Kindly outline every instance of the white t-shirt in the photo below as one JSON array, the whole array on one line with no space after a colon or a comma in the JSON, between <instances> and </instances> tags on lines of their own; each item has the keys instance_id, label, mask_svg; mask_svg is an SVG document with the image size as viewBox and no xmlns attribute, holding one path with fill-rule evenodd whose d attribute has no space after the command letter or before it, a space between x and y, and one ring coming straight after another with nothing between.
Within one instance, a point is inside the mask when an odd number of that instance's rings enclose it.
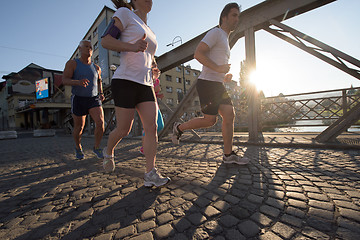
<instances>
[{"instance_id":1,"label":"white t-shirt","mask_svg":"<svg viewBox=\"0 0 360 240\"><path fill-rule=\"evenodd\" d=\"M225 31L218 27L215 27L207 32L205 36L201 41L205 43L210 49L209 54L208 52L208 57L218 65L223 65L228 63L230 56L230 48L229 44L228 35ZM202 71L199 77L199 79L207 80L212 81L223 82L226 73L220 73L213 70L203 65Z\"/></svg>"},{"instance_id":2,"label":"white t-shirt","mask_svg":"<svg viewBox=\"0 0 360 240\"><path fill-rule=\"evenodd\" d=\"M136 82L145 85L149 86L153 86L153 82L152 78L151 69L153 60L157 47L157 43L155 34L152 31L142 20L142 19L133 12L127 8L123 7L120 8L114 13L113 18L117 17L121 22L124 28L125 29L121 32L120 41L131 43L136 43L140 39L146 34L146 39L145 39L148 43L147 49L143 52L120 52L120 65L115 72L112 79L124 79Z\"/></svg>"}]
</instances>

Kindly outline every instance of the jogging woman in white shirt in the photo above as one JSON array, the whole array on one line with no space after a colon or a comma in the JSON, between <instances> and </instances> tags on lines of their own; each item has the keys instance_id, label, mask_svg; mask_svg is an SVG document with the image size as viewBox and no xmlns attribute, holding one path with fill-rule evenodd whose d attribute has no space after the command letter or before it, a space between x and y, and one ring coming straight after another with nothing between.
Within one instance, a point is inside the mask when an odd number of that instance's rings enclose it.
<instances>
[{"instance_id":1,"label":"jogging woman in white shirt","mask_svg":"<svg viewBox=\"0 0 360 240\"><path fill-rule=\"evenodd\" d=\"M152 72L152 65L157 47L156 37L147 24L147 15L152 9L153 0L133 0L127 3L121 0L112 0L117 9L113 16L112 20L103 34L101 43L104 48L114 51L120 52L120 65L115 72L113 76L111 86L115 107L116 120L117 124L115 129L109 135L107 146L104 150L104 159L103 166L106 171L113 171L115 167L114 158L114 149L121 139L129 134L133 123L135 108L141 119L145 134L143 147L146 160L146 171L144 177L144 185L158 187L168 183L170 179L162 176L155 167L157 143L157 128L156 123L157 119L157 108L155 95L153 87Z\"/></svg>"}]
</instances>

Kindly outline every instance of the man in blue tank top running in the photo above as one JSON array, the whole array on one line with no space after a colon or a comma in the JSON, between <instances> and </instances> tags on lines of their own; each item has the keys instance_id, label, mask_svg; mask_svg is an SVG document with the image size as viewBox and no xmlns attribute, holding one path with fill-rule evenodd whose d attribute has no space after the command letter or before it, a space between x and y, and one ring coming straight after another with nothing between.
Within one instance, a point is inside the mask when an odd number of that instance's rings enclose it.
<instances>
[{"instance_id":1,"label":"man in blue tank top running","mask_svg":"<svg viewBox=\"0 0 360 240\"><path fill-rule=\"evenodd\" d=\"M102 150L100 147L101 140L104 132L104 115L102 106L102 102L105 98L103 93L101 75L101 70L99 66L91 62L91 59L93 51L91 42L87 40L82 40L79 45L80 57L81 58L70 60L66 63L63 73L63 84L72 86L71 107L72 116L74 121L73 137L75 142L76 158L79 159L84 159L84 153L81 144L81 138L85 124L86 116L89 113L95 123L95 142L93 151L99 159L103 158Z\"/></svg>"}]
</instances>

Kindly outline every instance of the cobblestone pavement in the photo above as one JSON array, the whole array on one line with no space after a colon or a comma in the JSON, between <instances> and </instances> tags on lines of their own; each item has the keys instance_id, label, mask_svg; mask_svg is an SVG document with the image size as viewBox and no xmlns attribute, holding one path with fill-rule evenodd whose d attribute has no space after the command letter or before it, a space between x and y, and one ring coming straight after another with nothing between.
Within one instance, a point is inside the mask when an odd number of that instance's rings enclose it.
<instances>
[{"instance_id":1,"label":"cobblestone pavement","mask_svg":"<svg viewBox=\"0 0 360 240\"><path fill-rule=\"evenodd\" d=\"M217 144L185 143L175 146L168 142L160 142L157 163L158 167L163 174L172 178L172 182L163 188L147 188L143 186L144 157L139 153L140 140L123 140L118 146L116 152L116 171L110 174L102 172L100 162L92 154L91 150L93 142L91 138L83 138L86 160L74 160L73 141L70 136L57 136L50 138L22 138L0 141L0 239L93 239L97 240L120 239L352 239L360 240L360 150L343 150L284 148L267 148L259 146L240 147L239 154L244 154L252 159L248 166L226 165L222 163L222 146Z\"/></svg>"}]
</instances>

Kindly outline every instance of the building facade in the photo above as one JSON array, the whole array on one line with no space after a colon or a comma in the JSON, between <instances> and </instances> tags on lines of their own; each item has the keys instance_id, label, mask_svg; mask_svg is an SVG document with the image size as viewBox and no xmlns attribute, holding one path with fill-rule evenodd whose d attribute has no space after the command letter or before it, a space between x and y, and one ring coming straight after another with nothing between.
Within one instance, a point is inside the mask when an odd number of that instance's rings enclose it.
<instances>
[{"instance_id":1,"label":"building facade","mask_svg":"<svg viewBox=\"0 0 360 240\"><path fill-rule=\"evenodd\" d=\"M0 131L5 131L3 130L9 129L8 112L7 96L7 88L6 86L7 82L5 81L1 82L0 83Z\"/></svg>"},{"instance_id":2,"label":"building facade","mask_svg":"<svg viewBox=\"0 0 360 240\"><path fill-rule=\"evenodd\" d=\"M189 90L200 74L200 70L192 69L190 65L185 66L181 65L165 72L160 75L160 84L164 97L161 101L174 111L178 106L184 96ZM187 119L200 115L200 103L198 98L195 99L194 98L190 107L189 105L186 112L182 118ZM160 108L163 114L165 121L172 113L168 108L160 104ZM185 84L183 83L185 79ZM186 89L184 92L184 88Z\"/></svg>"},{"instance_id":3,"label":"building facade","mask_svg":"<svg viewBox=\"0 0 360 240\"><path fill-rule=\"evenodd\" d=\"M63 118L62 109L70 108L69 104L65 105L61 104L65 99L61 89L61 84L62 72L54 70L47 69L33 63L32 63L16 73L14 72L2 77L6 81L6 85L2 92L4 96L5 100L2 99L1 105L7 104L1 109L6 109L6 111L0 113L4 116L6 114L7 121L3 121L7 128L12 130L44 128L55 127L61 127L61 119ZM47 78L49 82L49 86L50 98L36 99L36 80Z\"/></svg>"}]
</instances>

